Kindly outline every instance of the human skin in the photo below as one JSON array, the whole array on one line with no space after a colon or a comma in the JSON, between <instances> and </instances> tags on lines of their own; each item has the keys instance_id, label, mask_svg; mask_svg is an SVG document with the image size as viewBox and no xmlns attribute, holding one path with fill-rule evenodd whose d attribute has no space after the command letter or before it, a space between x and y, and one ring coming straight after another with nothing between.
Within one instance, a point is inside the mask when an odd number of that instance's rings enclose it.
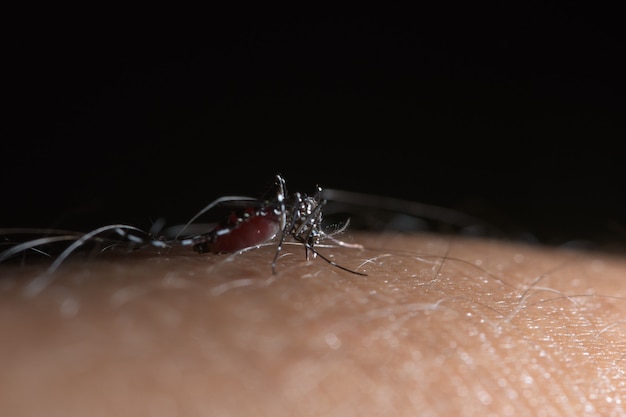
<instances>
[{"instance_id":1,"label":"human skin","mask_svg":"<svg viewBox=\"0 0 626 417\"><path fill-rule=\"evenodd\" d=\"M46 265L0 265L0 415L16 416L378 416L617 416L626 413L622 398L626 398L626 261L613 254L552 248L505 241L429 234L357 233L342 235L344 241L362 244L364 249L317 246L318 251L342 266L368 274L360 277L317 258L306 261L302 245L284 245L273 275L271 265L277 246L271 244L232 255L199 254L185 248L169 251L148 250L70 257L53 275L41 293L24 293L33 279L45 272Z\"/></svg>"}]
</instances>

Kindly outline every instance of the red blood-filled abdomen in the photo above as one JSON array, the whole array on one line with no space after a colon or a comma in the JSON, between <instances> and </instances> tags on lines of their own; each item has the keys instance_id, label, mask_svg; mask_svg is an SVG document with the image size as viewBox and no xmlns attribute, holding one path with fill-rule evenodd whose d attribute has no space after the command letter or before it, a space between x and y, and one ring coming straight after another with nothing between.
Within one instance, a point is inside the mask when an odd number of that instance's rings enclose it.
<instances>
[{"instance_id":1,"label":"red blood-filled abdomen","mask_svg":"<svg viewBox=\"0 0 626 417\"><path fill-rule=\"evenodd\" d=\"M273 238L280 230L280 224L276 216L272 215L257 215L251 217L238 225L227 233L218 237L214 242L207 242L202 245L201 252L230 253L244 249L248 247L264 243Z\"/></svg>"}]
</instances>

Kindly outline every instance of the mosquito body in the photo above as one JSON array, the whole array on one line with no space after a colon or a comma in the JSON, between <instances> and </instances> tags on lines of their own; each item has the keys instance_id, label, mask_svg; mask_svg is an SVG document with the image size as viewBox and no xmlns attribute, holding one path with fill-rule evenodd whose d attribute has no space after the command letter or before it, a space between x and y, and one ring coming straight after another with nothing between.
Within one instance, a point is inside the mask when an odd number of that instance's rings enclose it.
<instances>
[{"instance_id":1,"label":"mosquito body","mask_svg":"<svg viewBox=\"0 0 626 417\"><path fill-rule=\"evenodd\" d=\"M277 194L273 199L262 201L249 200L245 197L233 197L231 201L226 196L210 204L198 213L177 235L169 244L192 245L194 250L200 253L232 253L267 242L277 237L278 241L275 255L272 264L272 270L276 273L276 263L286 239L290 238L304 246L307 260L317 256L334 266L358 275L366 275L358 271L354 271L337 264L319 253L315 248L322 240L330 240L338 245L359 248L359 245L345 243L334 238L333 234L343 231L347 225L332 233L326 233L322 227L323 206L327 203L321 197L322 189L318 186L315 194L311 196L297 192L292 196L288 195L284 178L280 175L276 175ZM238 214L235 210L223 221L207 233L188 237L180 238L189 224L202 214L218 204L232 203L242 201L245 207Z\"/></svg>"}]
</instances>

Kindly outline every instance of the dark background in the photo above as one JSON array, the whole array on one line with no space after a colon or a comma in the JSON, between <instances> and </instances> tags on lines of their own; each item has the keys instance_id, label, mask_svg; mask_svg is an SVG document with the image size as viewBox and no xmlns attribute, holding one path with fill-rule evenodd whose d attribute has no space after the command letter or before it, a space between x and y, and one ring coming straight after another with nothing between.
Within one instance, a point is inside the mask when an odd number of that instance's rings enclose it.
<instances>
[{"instance_id":1,"label":"dark background","mask_svg":"<svg viewBox=\"0 0 626 417\"><path fill-rule=\"evenodd\" d=\"M130 223L146 229L155 218L163 216L171 223L183 222L219 195L260 195L271 187L276 173L283 174L291 191L313 192L315 185L394 197L465 210L514 233L520 231L548 244L580 239L616 243L626 240L626 205L624 201L625 96L622 81L626 69L620 17L617 11L555 5L545 1L539 5L498 6L450 5L362 10L257 8L192 10L41 10L13 15L15 27L7 32L3 51L5 115L2 144L0 227L36 226L86 229L113 222Z\"/></svg>"}]
</instances>

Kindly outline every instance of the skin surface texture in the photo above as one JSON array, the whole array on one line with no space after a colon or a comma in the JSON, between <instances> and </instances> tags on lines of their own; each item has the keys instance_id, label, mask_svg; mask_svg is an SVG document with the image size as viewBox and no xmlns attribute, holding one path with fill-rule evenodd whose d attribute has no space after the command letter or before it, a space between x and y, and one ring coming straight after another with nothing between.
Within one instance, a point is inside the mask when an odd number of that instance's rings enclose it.
<instances>
[{"instance_id":1,"label":"skin surface texture","mask_svg":"<svg viewBox=\"0 0 626 417\"><path fill-rule=\"evenodd\" d=\"M340 236L346 242L363 244L363 249L318 245L319 252L342 266L368 274L364 277L341 270L318 257L306 261L302 245L285 245L272 275L271 264L276 248L275 243L233 254L197 254L188 248L172 250L157 249L72 256L46 280L40 293L28 293L29 286L50 264L0 265L0 414L8 416L354 416L617 416L626 414L624 400L626 393L626 261L620 256L597 252L550 248L505 241L426 234L354 233Z\"/></svg>"}]
</instances>

